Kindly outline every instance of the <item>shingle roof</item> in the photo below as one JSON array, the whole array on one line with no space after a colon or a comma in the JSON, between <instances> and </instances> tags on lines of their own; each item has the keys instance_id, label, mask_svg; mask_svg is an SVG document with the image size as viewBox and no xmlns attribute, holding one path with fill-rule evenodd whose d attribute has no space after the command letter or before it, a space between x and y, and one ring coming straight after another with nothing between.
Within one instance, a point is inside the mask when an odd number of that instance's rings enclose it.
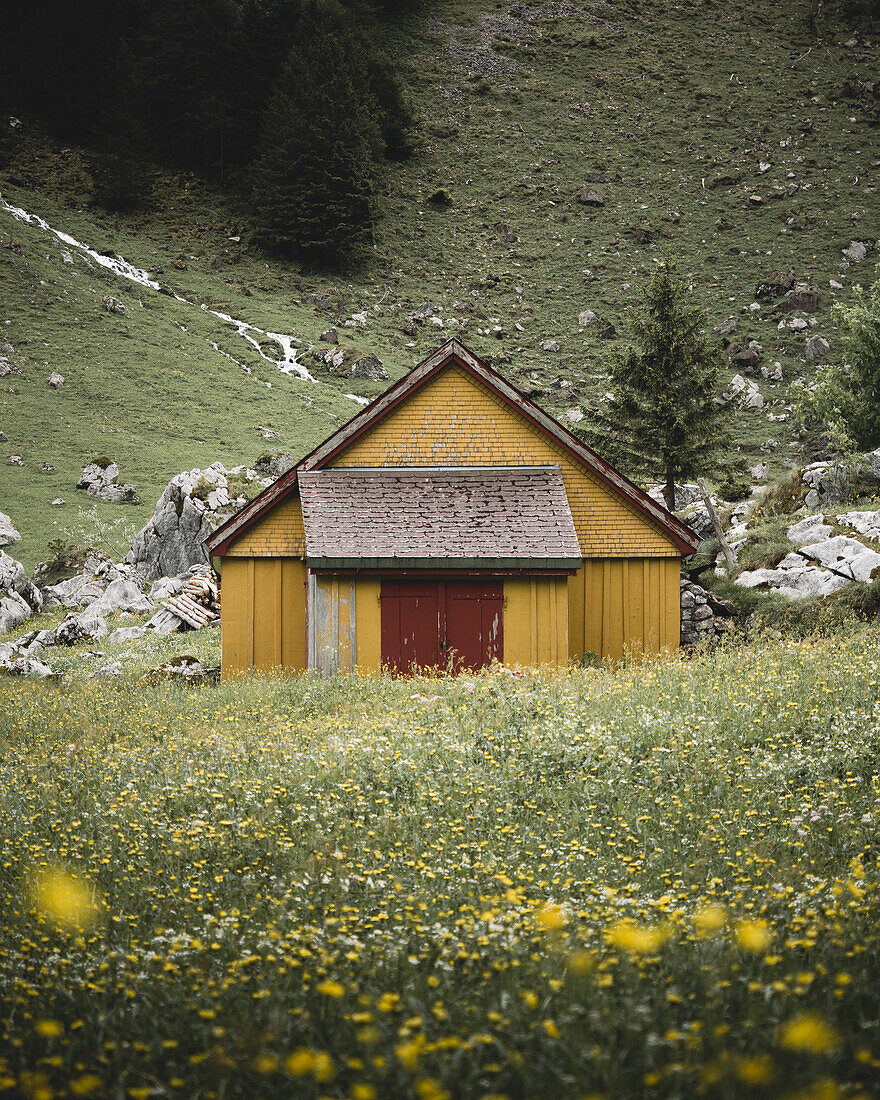
<instances>
[{"instance_id":1,"label":"shingle roof","mask_svg":"<svg viewBox=\"0 0 880 1100\"><path fill-rule=\"evenodd\" d=\"M576 569L583 561L561 474L557 466L523 467L351 468L298 472L304 519L307 563L314 568L403 566L412 567L516 567Z\"/></svg>"}]
</instances>

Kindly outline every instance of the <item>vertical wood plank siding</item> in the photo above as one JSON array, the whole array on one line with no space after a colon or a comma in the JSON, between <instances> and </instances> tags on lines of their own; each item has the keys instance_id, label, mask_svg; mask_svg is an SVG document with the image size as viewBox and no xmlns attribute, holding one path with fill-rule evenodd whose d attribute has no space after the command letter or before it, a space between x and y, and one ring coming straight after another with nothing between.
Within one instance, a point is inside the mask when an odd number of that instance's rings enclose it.
<instances>
[{"instance_id":1,"label":"vertical wood plank siding","mask_svg":"<svg viewBox=\"0 0 880 1100\"><path fill-rule=\"evenodd\" d=\"M504 579L503 635L504 639L504 664L534 666L542 665L562 665L568 662L567 636L568 606L566 577L519 577Z\"/></svg>"},{"instance_id":2,"label":"vertical wood plank siding","mask_svg":"<svg viewBox=\"0 0 880 1100\"><path fill-rule=\"evenodd\" d=\"M263 671L282 670L286 672L301 671L306 668L306 570L303 561L293 558L265 558L226 557L222 571L222 668L224 676L252 669Z\"/></svg>"}]
</instances>

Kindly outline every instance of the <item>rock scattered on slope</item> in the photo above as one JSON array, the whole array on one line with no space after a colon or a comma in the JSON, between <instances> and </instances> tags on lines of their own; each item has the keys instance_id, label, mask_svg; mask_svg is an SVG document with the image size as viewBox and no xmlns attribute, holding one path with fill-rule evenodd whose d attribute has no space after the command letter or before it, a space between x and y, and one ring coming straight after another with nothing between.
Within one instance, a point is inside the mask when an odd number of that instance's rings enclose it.
<instances>
[{"instance_id":1,"label":"rock scattered on slope","mask_svg":"<svg viewBox=\"0 0 880 1100\"><path fill-rule=\"evenodd\" d=\"M313 348L311 354L316 361L324 364L330 372L356 378L364 378L372 380L386 380L388 375L383 363L377 354L346 345L337 345L326 349Z\"/></svg>"},{"instance_id":2,"label":"rock scattered on slope","mask_svg":"<svg viewBox=\"0 0 880 1100\"><path fill-rule=\"evenodd\" d=\"M584 205L596 207L601 207L605 205L605 200L602 194L595 189L583 187L578 195L578 202Z\"/></svg>"},{"instance_id":3,"label":"rock scattered on slope","mask_svg":"<svg viewBox=\"0 0 880 1100\"><path fill-rule=\"evenodd\" d=\"M42 592L47 605L56 602L69 609L85 608L104 598L103 607L108 611L119 610L148 610L152 605L140 590L138 573L130 566L117 564L100 552L88 549L78 572L56 583L43 586ZM42 572L45 567L45 563L35 571L34 578L38 584ZM108 588L112 590L109 597L103 598Z\"/></svg>"},{"instance_id":4,"label":"rock scattered on slope","mask_svg":"<svg viewBox=\"0 0 880 1100\"><path fill-rule=\"evenodd\" d=\"M810 337L806 340L805 353L808 361L815 361L824 359L830 350L830 346L828 340L824 337L818 334Z\"/></svg>"},{"instance_id":5,"label":"rock scattered on slope","mask_svg":"<svg viewBox=\"0 0 880 1100\"><path fill-rule=\"evenodd\" d=\"M119 469L115 462L105 459L97 459L91 461L83 470L80 480L76 484L76 489L85 490L91 497L113 503L125 503L136 504L140 503L135 485L118 485Z\"/></svg>"},{"instance_id":6,"label":"rock scattered on slope","mask_svg":"<svg viewBox=\"0 0 880 1100\"><path fill-rule=\"evenodd\" d=\"M50 387L57 391L64 383L65 379L59 372L53 371L47 379L47 382Z\"/></svg>"},{"instance_id":7,"label":"rock scattered on slope","mask_svg":"<svg viewBox=\"0 0 880 1100\"><path fill-rule=\"evenodd\" d=\"M220 672L219 667L204 667L196 657L189 655L182 655L172 659L148 672L143 678L146 682L157 683L165 680L169 680L196 684L219 680Z\"/></svg>"},{"instance_id":8,"label":"rock scattered on slope","mask_svg":"<svg viewBox=\"0 0 880 1100\"><path fill-rule=\"evenodd\" d=\"M4 513L0 512L0 547L4 547L13 544L21 539L21 535L14 526L9 516Z\"/></svg>"},{"instance_id":9,"label":"rock scattered on slope","mask_svg":"<svg viewBox=\"0 0 880 1100\"><path fill-rule=\"evenodd\" d=\"M22 564L0 549L0 634L5 634L15 629L43 608L43 599L39 590L28 577Z\"/></svg>"},{"instance_id":10,"label":"rock scattered on slope","mask_svg":"<svg viewBox=\"0 0 880 1100\"><path fill-rule=\"evenodd\" d=\"M674 487L675 505L678 510L684 509L697 502L702 500L702 493L698 485L692 484L676 483ZM648 488L647 493L652 499L663 507L667 507L664 495L664 485L653 485Z\"/></svg>"}]
</instances>

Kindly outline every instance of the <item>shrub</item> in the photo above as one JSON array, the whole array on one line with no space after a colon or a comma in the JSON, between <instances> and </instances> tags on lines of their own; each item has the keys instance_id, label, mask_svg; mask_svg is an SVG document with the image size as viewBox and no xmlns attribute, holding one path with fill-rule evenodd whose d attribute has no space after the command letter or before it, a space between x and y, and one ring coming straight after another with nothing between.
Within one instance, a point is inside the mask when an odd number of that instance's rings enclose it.
<instances>
[{"instance_id":1,"label":"shrub","mask_svg":"<svg viewBox=\"0 0 880 1100\"><path fill-rule=\"evenodd\" d=\"M730 474L723 479L718 486L718 493L725 501L732 502L736 502L749 498L751 491L751 485L749 481L744 478Z\"/></svg>"}]
</instances>

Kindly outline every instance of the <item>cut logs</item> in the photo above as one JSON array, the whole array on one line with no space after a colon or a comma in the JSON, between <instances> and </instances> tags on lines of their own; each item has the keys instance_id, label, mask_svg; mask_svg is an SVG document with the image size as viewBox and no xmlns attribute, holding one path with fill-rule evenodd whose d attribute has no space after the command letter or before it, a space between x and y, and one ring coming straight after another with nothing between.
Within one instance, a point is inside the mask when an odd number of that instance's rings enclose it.
<instances>
[{"instance_id":1,"label":"cut logs","mask_svg":"<svg viewBox=\"0 0 880 1100\"><path fill-rule=\"evenodd\" d=\"M191 577L185 582L180 592L166 601L165 608L180 619L184 623L197 630L209 625L219 617L220 605L220 590L213 575L199 574Z\"/></svg>"}]
</instances>

